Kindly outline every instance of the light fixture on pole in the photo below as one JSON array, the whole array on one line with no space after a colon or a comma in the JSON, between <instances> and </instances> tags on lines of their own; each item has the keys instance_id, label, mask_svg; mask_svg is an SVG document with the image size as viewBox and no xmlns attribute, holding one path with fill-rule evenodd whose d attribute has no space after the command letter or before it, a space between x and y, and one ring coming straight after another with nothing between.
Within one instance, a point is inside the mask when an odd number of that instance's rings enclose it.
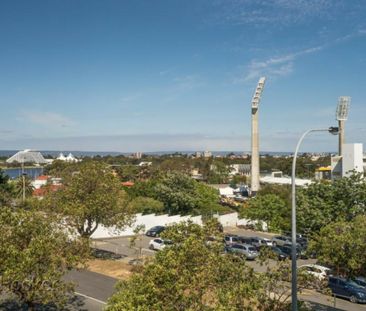
<instances>
[{"instance_id":1,"label":"light fixture on pole","mask_svg":"<svg viewBox=\"0 0 366 311\"><path fill-rule=\"evenodd\" d=\"M334 135L337 135L339 131L338 127L331 127L327 128L317 129L312 129L308 130L302 135L297 144L293 158L292 169L292 174L291 178L292 182L292 206L291 221L291 225L292 231L291 229L292 237L291 247L292 279L292 292L291 290L292 302L291 307L292 311L297 311L297 271L296 250L297 242L296 219L296 185L295 181L296 181L295 177L296 169L296 162L298 151L302 142L306 135L312 132L328 132Z\"/></svg>"},{"instance_id":2,"label":"light fixture on pole","mask_svg":"<svg viewBox=\"0 0 366 311\"><path fill-rule=\"evenodd\" d=\"M348 113L351 100L351 97L347 96L341 96L340 98L339 96L338 104L336 112L336 120L338 121L339 133L339 138L338 155L341 156L343 151L342 147L344 143L344 126L345 122L348 118Z\"/></svg>"},{"instance_id":3,"label":"light fixture on pole","mask_svg":"<svg viewBox=\"0 0 366 311\"><path fill-rule=\"evenodd\" d=\"M252 122L251 145L251 195L255 195L259 188L259 140L258 117L258 110L261 97L263 91L266 78L265 77L261 77L258 82L255 92L253 96L251 106Z\"/></svg>"}]
</instances>

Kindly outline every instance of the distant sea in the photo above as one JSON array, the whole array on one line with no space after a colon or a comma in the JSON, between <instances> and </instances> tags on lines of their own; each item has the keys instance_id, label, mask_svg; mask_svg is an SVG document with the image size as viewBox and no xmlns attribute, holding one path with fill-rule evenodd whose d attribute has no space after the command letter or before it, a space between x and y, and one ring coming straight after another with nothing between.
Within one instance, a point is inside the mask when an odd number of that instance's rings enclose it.
<instances>
[{"instance_id":1,"label":"distant sea","mask_svg":"<svg viewBox=\"0 0 366 311\"><path fill-rule=\"evenodd\" d=\"M77 157L113 156L124 155L131 155L133 152L128 152L98 151L55 151L41 150L42 155L47 157L49 156L55 158L62 152L66 157L70 153ZM182 154L193 154L197 151L157 151L155 152L142 152L143 154L152 155L158 155L156 156L177 153ZM250 151L212 151L213 156L224 156L233 152L235 155L250 154ZM0 157L10 157L20 150L0 150ZM293 152L278 152L264 151L259 153L262 155L291 155ZM200 152L204 152L201 149Z\"/></svg>"}]
</instances>

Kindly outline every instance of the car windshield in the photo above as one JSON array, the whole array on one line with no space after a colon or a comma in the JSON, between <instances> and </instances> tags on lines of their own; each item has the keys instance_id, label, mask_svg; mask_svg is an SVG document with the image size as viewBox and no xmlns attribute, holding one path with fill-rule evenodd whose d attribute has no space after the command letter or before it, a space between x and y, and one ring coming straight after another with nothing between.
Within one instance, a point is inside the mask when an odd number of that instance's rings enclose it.
<instances>
[{"instance_id":1,"label":"car windshield","mask_svg":"<svg viewBox=\"0 0 366 311\"><path fill-rule=\"evenodd\" d=\"M250 247L248 248L250 252L251 250L252 252L257 250L253 247Z\"/></svg>"}]
</instances>

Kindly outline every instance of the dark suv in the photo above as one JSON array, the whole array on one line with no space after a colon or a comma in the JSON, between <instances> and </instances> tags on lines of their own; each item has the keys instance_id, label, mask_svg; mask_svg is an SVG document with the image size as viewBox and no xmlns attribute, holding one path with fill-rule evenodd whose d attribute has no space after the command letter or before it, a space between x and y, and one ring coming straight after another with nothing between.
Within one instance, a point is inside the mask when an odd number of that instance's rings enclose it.
<instances>
[{"instance_id":1,"label":"dark suv","mask_svg":"<svg viewBox=\"0 0 366 311\"><path fill-rule=\"evenodd\" d=\"M347 280L343 278L330 276L329 278L328 285L331 290L333 295L349 299L351 302L356 303L366 303L366 290L355 282L351 280Z\"/></svg>"},{"instance_id":2,"label":"dark suv","mask_svg":"<svg viewBox=\"0 0 366 311\"><path fill-rule=\"evenodd\" d=\"M146 232L146 236L156 237L167 228L163 226L156 226L154 227L153 227Z\"/></svg>"}]
</instances>

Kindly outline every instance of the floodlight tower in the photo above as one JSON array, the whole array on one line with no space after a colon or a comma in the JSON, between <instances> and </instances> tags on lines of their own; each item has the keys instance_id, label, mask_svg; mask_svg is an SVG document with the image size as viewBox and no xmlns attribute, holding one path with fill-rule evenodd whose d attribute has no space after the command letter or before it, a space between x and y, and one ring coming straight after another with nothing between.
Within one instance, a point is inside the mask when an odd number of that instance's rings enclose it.
<instances>
[{"instance_id":1,"label":"floodlight tower","mask_svg":"<svg viewBox=\"0 0 366 311\"><path fill-rule=\"evenodd\" d=\"M342 155L343 152L342 147L344 143L344 124L348 117L348 113L351 100L351 97L347 96L340 96L339 99L337 108L336 113L336 120L338 121L339 133L339 145L338 150L339 156L343 156Z\"/></svg>"},{"instance_id":2,"label":"floodlight tower","mask_svg":"<svg viewBox=\"0 0 366 311\"><path fill-rule=\"evenodd\" d=\"M251 107L252 120L251 151L251 192L254 196L258 190L260 186L259 181L259 143L258 120L258 109L264 87L265 81L265 77L261 77L258 82L255 92L253 96Z\"/></svg>"}]
</instances>

